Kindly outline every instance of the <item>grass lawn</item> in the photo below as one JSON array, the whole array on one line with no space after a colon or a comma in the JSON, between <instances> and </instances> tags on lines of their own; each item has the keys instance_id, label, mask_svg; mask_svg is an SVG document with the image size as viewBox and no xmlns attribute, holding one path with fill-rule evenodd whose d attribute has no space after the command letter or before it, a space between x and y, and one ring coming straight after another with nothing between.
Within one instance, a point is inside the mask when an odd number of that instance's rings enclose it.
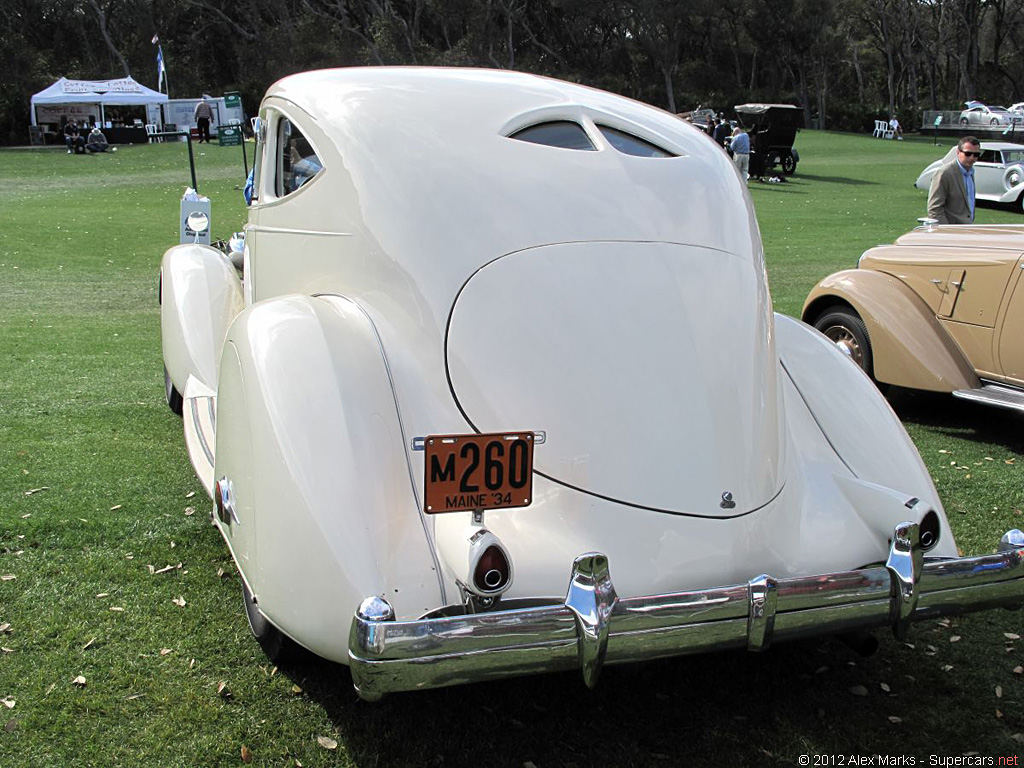
<instances>
[{"instance_id":1,"label":"grass lawn","mask_svg":"<svg viewBox=\"0 0 1024 768\"><path fill-rule=\"evenodd\" d=\"M930 755L1024 756L1024 657L1022 613L1001 611L915 625L908 644L883 635L880 652L866 660L832 639L778 646L766 654L727 653L606 669L596 691L587 691L577 675L553 675L390 697L373 706L356 699L346 668L313 659L276 671L248 634L238 578L222 540L208 521L209 504L186 459L180 423L163 402L156 280L160 254L177 240L178 199L189 180L184 144L123 147L115 154L71 158L61 150L0 150L0 766L207 766L239 764L245 748L256 765L495 766L797 765L799 755L910 755L926 766ZM825 274L854 265L865 248L894 240L924 214L925 195L911 186L921 168L946 151L925 139L894 142L841 134L802 132L798 173L786 184L749 183L764 238L773 298L778 311L797 315L809 288ZM896 391L891 398L935 479L961 549L968 555L991 551L1005 529L1024 526L1024 419L948 398ZM210 146L196 151L200 190L213 200L213 237L225 238L244 222L239 148ZM1024 214L981 207L978 221L1024 223Z\"/></svg>"}]
</instances>

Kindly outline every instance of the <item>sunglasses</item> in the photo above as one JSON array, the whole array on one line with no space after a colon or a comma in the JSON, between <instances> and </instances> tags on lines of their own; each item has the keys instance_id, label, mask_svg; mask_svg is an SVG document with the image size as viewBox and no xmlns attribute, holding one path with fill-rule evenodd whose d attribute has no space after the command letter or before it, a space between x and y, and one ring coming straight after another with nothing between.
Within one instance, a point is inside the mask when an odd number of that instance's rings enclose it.
<instances>
[{"instance_id":1,"label":"sunglasses","mask_svg":"<svg viewBox=\"0 0 1024 768\"><path fill-rule=\"evenodd\" d=\"M964 156L977 158L981 156L981 152L969 151L964 150L960 150Z\"/></svg>"}]
</instances>

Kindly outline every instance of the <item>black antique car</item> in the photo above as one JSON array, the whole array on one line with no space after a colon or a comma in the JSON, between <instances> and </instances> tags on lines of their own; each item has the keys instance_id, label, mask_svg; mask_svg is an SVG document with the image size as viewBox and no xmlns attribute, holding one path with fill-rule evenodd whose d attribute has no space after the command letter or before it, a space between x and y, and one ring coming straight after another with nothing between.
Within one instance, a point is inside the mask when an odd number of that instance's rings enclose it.
<instances>
[{"instance_id":1,"label":"black antique car","mask_svg":"<svg viewBox=\"0 0 1024 768\"><path fill-rule=\"evenodd\" d=\"M751 141L750 175L759 178L772 173L776 166L781 166L782 173L789 175L794 173L800 157L793 147L797 131L803 126L803 108L792 105L751 103L735 106L737 117L742 127L749 133Z\"/></svg>"}]
</instances>

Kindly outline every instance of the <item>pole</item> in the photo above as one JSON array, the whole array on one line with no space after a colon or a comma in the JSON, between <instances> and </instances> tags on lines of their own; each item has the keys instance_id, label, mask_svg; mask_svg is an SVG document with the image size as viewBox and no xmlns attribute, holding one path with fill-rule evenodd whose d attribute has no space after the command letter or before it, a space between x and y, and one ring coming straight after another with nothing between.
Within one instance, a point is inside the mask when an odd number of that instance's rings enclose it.
<instances>
[{"instance_id":1,"label":"pole","mask_svg":"<svg viewBox=\"0 0 1024 768\"><path fill-rule=\"evenodd\" d=\"M242 129L241 125L239 125L240 143L242 151L243 161L244 175L246 179L248 176L247 153L245 145L244 131Z\"/></svg>"},{"instance_id":2,"label":"pole","mask_svg":"<svg viewBox=\"0 0 1024 768\"><path fill-rule=\"evenodd\" d=\"M190 131L185 131L183 132L187 139L192 185L193 190L198 191L192 142Z\"/></svg>"}]
</instances>

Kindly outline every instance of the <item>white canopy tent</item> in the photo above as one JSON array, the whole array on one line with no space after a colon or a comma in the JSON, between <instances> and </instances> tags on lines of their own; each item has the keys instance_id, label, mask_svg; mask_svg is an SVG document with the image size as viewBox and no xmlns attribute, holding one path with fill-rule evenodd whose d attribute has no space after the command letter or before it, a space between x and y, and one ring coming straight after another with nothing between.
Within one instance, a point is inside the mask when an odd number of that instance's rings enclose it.
<instances>
[{"instance_id":1,"label":"white canopy tent","mask_svg":"<svg viewBox=\"0 0 1024 768\"><path fill-rule=\"evenodd\" d=\"M168 100L168 96L141 85L131 77L109 80L91 81L62 79L31 97L31 125L37 125L37 110L41 107L80 107L98 104L101 123L105 122L104 106L118 105L141 106L165 104Z\"/></svg>"}]
</instances>

